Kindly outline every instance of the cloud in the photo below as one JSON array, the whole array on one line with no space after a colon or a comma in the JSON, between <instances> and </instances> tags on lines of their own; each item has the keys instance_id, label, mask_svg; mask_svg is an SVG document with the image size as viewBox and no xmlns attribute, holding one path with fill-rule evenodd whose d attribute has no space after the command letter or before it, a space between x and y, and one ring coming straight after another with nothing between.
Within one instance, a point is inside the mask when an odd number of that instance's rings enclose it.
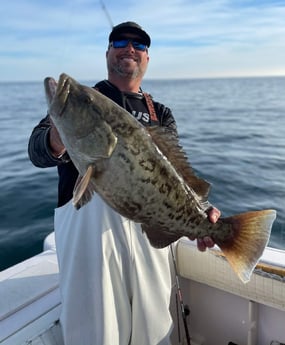
<instances>
[{"instance_id":1,"label":"cloud","mask_svg":"<svg viewBox=\"0 0 285 345\"><path fill-rule=\"evenodd\" d=\"M110 26L108 14L114 24L128 20L138 21L152 36L152 45L150 51L151 61L147 75L148 78L166 78L254 75L285 75L285 42L283 38L285 34L285 6L284 1L250 1L172 0L147 0L143 2L105 0L105 13L101 1L77 0L50 1L38 0L16 0L1 4L0 25L0 35L1 39L0 56L1 80L40 80L48 74L55 75L64 71L80 79L93 78L97 80L106 77L105 54Z\"/></svg>"}]
</instances>

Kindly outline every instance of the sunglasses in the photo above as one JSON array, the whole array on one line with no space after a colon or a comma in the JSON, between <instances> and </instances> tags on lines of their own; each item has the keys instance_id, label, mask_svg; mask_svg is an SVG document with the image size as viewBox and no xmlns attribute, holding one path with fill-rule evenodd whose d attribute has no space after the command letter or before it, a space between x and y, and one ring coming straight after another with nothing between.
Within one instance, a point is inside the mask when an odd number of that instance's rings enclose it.
<instances>
[{"instance_id":1,"label":"sunglasses","mask_svg":"<svg viewBox=\"0 0 285 345\"><path fill-rule=\"evenodd\" d=\"M121 39L119 40L115 40L111 42L111 46L116 49L119 48L125 48L127 47L130 42L135 50L144 51L147 49L147 45L139 42L132 39Z\"/></svg>"}]
</instances>

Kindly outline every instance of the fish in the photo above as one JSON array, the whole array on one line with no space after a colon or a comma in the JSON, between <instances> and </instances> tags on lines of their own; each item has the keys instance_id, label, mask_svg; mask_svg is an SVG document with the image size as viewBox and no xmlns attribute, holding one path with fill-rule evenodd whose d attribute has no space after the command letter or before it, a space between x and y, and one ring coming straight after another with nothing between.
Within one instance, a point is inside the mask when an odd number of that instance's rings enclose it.
<instances>
[{"instance_id":1,"label":"fish","mask_svg":"<svg viewBox=\"0 0 285 345\"><path fill-rule=\"evenodd\" d=\"M248 281L269 240L272 225L276 217L276 211L271 209L251 211L227 217L220 217L216 223L209 222L208 213L211 206L208 200L211 185L195 173L177 136L163 126L145 127L127 111L95 89L79 83L67 74L62 73L57 81L51 77L45 78L44 82L50 118L54 124L69 155L79 174L73 193L73 204L77 210L90 201L94 193L98 193L105 202L119 214L135 222L140 224L152 246L159 249L168 246L182 237L199 238L210 236L221 250L227 260L243 283Z\"/></svg>"}]
</instances>

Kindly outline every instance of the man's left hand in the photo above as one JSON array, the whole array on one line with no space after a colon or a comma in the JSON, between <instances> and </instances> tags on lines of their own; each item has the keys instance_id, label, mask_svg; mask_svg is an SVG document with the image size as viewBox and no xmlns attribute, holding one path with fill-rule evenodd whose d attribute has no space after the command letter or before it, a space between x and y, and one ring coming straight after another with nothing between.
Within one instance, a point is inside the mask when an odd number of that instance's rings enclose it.
<instances>
[{"instance_id":1,"label":"man's left hand","mask_svg":"<svg viewBox=\"0 0 285 345\"><path fill-rule=\"evenodd\" d=\"M207 248L212 248L215 244L213 240L210 236L206 236L202 238L197 238L197 247L200 252L206 251ZM215 223L217 222L221 214L221 213L217 208L213 207L208 211L208 217L210 221L210 222Z\"/></svg>"}]
</instances>

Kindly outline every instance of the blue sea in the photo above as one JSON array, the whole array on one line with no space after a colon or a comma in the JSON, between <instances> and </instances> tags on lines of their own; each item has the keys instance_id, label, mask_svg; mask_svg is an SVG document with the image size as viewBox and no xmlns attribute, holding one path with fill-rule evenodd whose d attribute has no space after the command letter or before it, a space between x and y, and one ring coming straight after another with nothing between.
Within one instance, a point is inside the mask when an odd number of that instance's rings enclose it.
<instances>
[{"instance_id":1,"label":"blue sea","mask_svg":"<svg viewBox=\"0 0 285 345\"><path fill-rule=\"evenodd\" d=\"M193 79L185 80L146 80L143 84L143 89L151 93L153 97L171 108L176 119L182 144L196 173L212 184L210 200L225 216L250 210L273 208L277 210L277 218L274 224L269 245L276 248L285 249L285 101L284 93L285 87L285 77L252 78ZM55 168L42 169L34 167L29 160L27 152L28 141L33 127L46 115L46 103L42 82L9 83L0 83L0 202L1 206L0 227L0 270L10 266L42 251L43 240L53 229L53 213L57 199L57 176ZM97 80L84 83L92 87Z\"/></svg>"}]
</instances>

